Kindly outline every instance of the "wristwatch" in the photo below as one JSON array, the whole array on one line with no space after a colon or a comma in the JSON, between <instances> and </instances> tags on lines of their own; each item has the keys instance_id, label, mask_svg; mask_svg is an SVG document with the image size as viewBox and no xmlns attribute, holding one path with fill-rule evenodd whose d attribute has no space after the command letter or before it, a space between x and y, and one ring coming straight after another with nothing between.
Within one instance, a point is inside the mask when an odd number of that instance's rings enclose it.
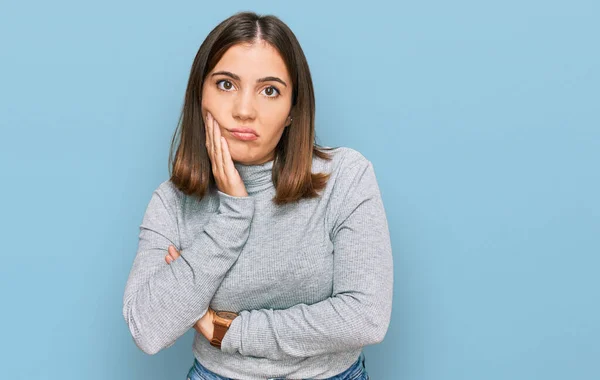
<instances>
[{"instance_id":1,"label":"wristwatch","mask_svg":"<svg viewBox=\"0 0 600 380\"><path fill-rule=\"evenodd\" d=\"M237 313L229 311L215 311L213 318L213 322L214 328L212 341L211 339L210 343L211 345L220 349L222 340L224 336L232 322L238 315Z\"/></svg>"}]
</instances>

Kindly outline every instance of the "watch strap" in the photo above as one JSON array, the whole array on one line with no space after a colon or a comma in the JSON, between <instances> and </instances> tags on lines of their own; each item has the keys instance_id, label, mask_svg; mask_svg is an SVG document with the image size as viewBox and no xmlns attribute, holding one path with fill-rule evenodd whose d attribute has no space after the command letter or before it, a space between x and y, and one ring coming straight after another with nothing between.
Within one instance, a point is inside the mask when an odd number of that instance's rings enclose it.
<instances>
[{"instance_id":1,"label":"watch strap","mask_svg":"<svg viewBox=\"0 0 600 380\"><path fill-rule=\"evenodd\" d=\"M221 347L221 343L224 337L224 336L228 329L229 328L220 324L214 324L213 337L211 341L210 342L211 345L220 349Z\"/></svg>"}]
</instances>

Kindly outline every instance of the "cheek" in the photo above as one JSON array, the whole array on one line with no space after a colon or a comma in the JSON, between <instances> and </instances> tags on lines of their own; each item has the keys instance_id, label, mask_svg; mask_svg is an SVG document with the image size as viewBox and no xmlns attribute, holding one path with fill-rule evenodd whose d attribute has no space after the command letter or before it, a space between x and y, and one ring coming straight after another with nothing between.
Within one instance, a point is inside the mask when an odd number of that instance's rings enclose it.
<instances>
[{"instance_id":1,"label":"cheek","mask_svg":"<svg viewBox=\"0 0 600 380\"><path fill-rule=\"evenodd\" d=\"M211 111L213 107L212 106L213 101L212 100L210 94L203 94L201 105L202 109L203 116L206 116L207 111Z\"/></svg>"},{"instance_id":2,"label":"cheek","mask_svg":"<svg viewBox=\"0 0 600 380\"><path fill-rule=\"evenodd\" d=\"M201 105L203 117L206 118L207 111L214 115L218 115L220 108L223 108L223 102L219 100L217 95L210 89L203 88L202 99Z\"/></svg>"},{"instance_id":3,"label":"cheek","mask_svg":"<svg viewBox=\"0 0 600 380\"><path fill-rule=\"evenodd\" d=\"M290 109L289 105L285 104L265 104L261 109L261 118L264 124L269 125L275 127L279 126L285 123L286 119L289 114ZM270 102L269 100L266 101Z\"/></svg>"}]
</instances>

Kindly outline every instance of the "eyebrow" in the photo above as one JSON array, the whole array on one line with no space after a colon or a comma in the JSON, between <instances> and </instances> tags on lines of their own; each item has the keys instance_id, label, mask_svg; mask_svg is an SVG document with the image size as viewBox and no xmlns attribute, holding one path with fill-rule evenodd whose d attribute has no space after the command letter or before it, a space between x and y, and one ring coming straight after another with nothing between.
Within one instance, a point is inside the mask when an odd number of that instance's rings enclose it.
<instances>
[{"instance_id":1,"label":"eyebrow","mask_svg":"<svg viewBox=\"0 0 600 380\"><path fill-rule=\"evenodd\" d=\"M280 83L287 87L287 85L284 81L277 77L271 76L266 76L268 77L259 78L256 83L260 83L270 81L275 81ZM239 76L233 73L226 71L219 71L214 73L210 76L223 75L228 76L236 80L241 80Z\"/></svg>"}]
</instances>

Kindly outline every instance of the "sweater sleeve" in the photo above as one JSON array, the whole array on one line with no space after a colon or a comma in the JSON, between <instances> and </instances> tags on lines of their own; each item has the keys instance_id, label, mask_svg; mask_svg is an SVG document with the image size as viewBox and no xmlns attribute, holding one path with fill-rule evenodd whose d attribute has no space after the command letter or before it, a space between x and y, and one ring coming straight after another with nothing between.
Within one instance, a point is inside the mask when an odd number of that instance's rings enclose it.
<instances>
[{"instance_id":1,"label":"sweater sleeve","mask_svg":"<svg viewBox=\"0 0 600 380\"><path fill-rule=\"evenodd\" d=\"M331 297L311 305L299 304L283 310L266 309L243 311L233 321L223 339L221 349L229 353L238 352L242 355L281 360L293 357L306 357L354 349L381 342L386 334L391 316L393 285L393 264L388 224L374 170L370 161L364 159L345 172L342 191L345 195L331 233L334 250L333 292Z\"/></svg>"},{"instance_id":2,"label":"sweater sleeve","mask_svg":"<svg viewBox=\"0 0 600 380\"><path fill-rule=\"evenodd\" d=\"M164 182L153 193L144 215L140 229L137 253L127 281L123 298L123 315L135 343L143 352L152 355L174 344L176 340L190 329L207 311L211 300L226 273L237 259L249 235L249 229L254 212L254 200L250 197L235 197L218 191L220 203L216 213L212 215L200 233L194 238L188 247L180 248L176 209L180 204L179 193L170 183ZM180 252L180 259L174 261L169 265L165 260L169 245L174 245Z\"/></svg>"}]
</instances>

